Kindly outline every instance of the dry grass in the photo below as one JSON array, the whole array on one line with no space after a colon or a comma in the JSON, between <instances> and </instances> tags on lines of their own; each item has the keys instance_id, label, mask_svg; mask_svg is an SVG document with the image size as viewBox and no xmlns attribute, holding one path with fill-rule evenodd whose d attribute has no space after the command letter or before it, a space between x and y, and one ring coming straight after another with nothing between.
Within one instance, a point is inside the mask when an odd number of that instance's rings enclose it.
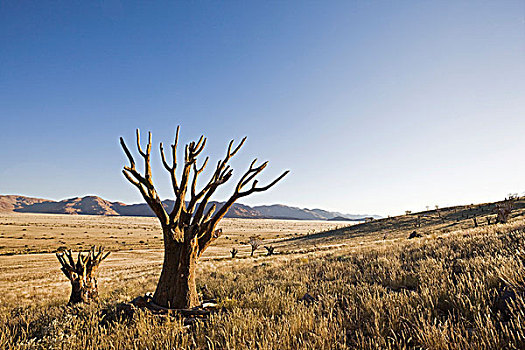
<instances>
[{"instance_id":1,"label":"dry grass","mask_svg":"<svg viewBox=\"0 0 525 350\"><path fill-rule=\"evenodd\" d=\"M344 349L348 348L369 349L525 349L525 222L518 211L510 223L472 228L467 220L429 221L419 230L425 238L406 240L407 235L414 229L406 216L302 238L276 242L278 255L233 260L213 254L199 263L198 284L207 286L208 296L217 298L226 311L191 329L183 328L179 320L162 321L148 314L140 314L130 321L104 322L104 312L111 314L115 304L154 289L162 253L148 250L116 253L101 266L102 301L100 305L72 308L64 307L69 291L49 288L54 277L57 284L67 289L65 282L59 282L58 265L47 255L6 256L1 259L35 258L31 264L18 260L24 269L35 270L26 274L25 287L20 275L8 277L7 284L18 286L10 292L4 285L0 302L0 348L130 349ZM45 266L52 266L58 271L34 284L31 279ZM310 304L297 301L307 292L319 300ZM16 297L16 291L26 291L28 298ZM36 300L29 304L29 296ZM224 244L225 255L229 245Z\"/></svg>"}]
</instances>

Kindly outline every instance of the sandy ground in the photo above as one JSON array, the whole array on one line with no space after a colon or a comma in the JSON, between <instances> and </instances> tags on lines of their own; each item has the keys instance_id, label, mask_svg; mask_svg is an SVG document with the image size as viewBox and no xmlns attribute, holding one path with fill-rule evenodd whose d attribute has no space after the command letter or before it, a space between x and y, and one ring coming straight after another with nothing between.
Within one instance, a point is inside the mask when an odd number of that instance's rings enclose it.
<instances>
[{"instance_id":1,"label":"sandy ground","mask_svg":"<svg viewBox=\"0 0 525 350\"><path fill-rule=\"evenodd\" d=\"M115 217L80 215L25 214L17 213L15 214L0 214L0 255L43 252L54 252L60 247L66 247L75 250L84 250L95 244L104 246L108 249L114 251L137 249L162 249L162 232L156 218L150 217ZM250 236L259 236L267 242L319 232L350 225L350 222L253 219L223 219L220 226L223 230L223 236L215 242L215 246L231 246L241 245L248 240Z\"/></svg>"}]
</instances>

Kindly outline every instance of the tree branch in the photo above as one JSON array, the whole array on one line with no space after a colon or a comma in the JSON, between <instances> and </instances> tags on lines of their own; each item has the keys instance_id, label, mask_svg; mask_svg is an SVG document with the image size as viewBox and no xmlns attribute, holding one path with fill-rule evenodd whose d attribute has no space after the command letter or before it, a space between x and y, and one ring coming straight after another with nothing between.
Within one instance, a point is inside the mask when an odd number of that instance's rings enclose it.
<instances>
[{"instance_id":1,"label":"tree branch","mask_svg":"<svg viewBox=\"0 0 525 350\"><path fill-rule=\"evenodd\" d=\"M189 181L190 173L192 166L196 163L197 157L203 150L207 139L202 135L197 143L191 142L185 146L185 162L183 172L181 179L180 185L175 193L176 199L174 206L170 215L170 222L174 222L176 218L180 217L183 210L185 215L188 214L186 210L186 206L185 199L188 185Z\"/></svg>"},{"instance_id":2,"label":"tree branch","mask_svg":"<svg viewBox=\"0 0 525 350\"><path fill-rule=\"evenodd\" d=\"M179 133L180 126L177 126L174 143L171 147L172 151L172 166L169 166L166 160L162 142L160 145L160 150L162 162L165 168L170 174L173 190L176 195L179 190L175 171L177 166L177 149Z\"/></svg>"},{"instance_id":3,"label":"tree branch","mask_svg":"<svg viewBox=\"0 0 525 350\"><path fill-rule=\"evenodd\" d=\"M168 224L168 216L154 187L151 176L150 153L151 155L151 133L149 133L149 139L146 152L143 152L140 145L140 133L137 128L137 145L139 152L145 161L145 176L143 176L136 170L134 158L125 143L124 139L120 137L120 143L130 162L130 166L124 166L123 173L127 180L137 187L141 193L144 199L159 219L163 226Z\"/></svg>"},{"instance_id":4,"label":"tree branch","mask_svg":"<svg viewBox=\"0 0 525 350\"><path fill-rule=\"evenodd\" d=\"M289 170L285 171L278 177L266 186L262 187L256 187L258 181L254 180L251 188L245 192L241 192L242 188L257 175L262 172L269 162L266 162L257 167L254 167L256 160L254 160L251 164L249 168L241 178L238 183L234 192L230 198L226 202L215 214L209 221L210 226L211 230L215 229L217 224L224 216L235 202L240 198L251 194L255 192L262 192L268 190L276 184L289 173Z\"/></svg>"},{"instance_id":5,"label":"tree branch","mask_svg":"<svg viewBox=\"0 0 525 350\"><path fill-rule=\"evenodd\" d=\"M230 141L225 157L223 160L218 161L216 169L208 183L199 193L199 194L192 198L188 207L192 211L198 200L204 197L198 206L193 218L192 224L200 222L205 209L211 197L218 187L228 181L233 174L233 170L227 164L232 157L240 150L246 140L245 136L232 152L233 140Z\"/></svg>"},{"instance_id":6,"label":"tree branch","mask_svg":"<svg viewBox=\"0 0 525 350\"><path fill-rule=\"evenodd\" d=\"M196 163L193 164L193 178L191 188L191 199L187 209L188 213L193 213L194 207L198 200L203 196L204 192L202 191L197 194L196 193L196 189L197 179L199 175L205 168L209 159L207 156L201 168L197 168Z\"/></svg>"}]
</instances>

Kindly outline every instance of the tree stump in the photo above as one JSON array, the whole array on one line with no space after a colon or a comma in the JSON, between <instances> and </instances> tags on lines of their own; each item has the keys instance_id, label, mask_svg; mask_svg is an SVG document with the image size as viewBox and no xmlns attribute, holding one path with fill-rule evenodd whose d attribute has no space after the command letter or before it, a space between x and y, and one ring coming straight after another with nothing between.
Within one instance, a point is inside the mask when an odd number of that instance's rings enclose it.
<instances>
[{"instance_id":1,"label":"tree stump","mask_svg":"<svg viewBox=\"0 0 525 350\"><path fill-rule=\"evenodd\" d=\"M408 239L420 238L423 237L423 236L415 231L414 231L409 235Z\"/></svg>"},{"instance_id":2,"label":"tree stump","mask_svg":"<svg viewBox=\"0 0 525 350\"><path fill-rule=\"evenodd\" d=\"M62 266L61 270L71 283L72 289L68 305L79 303L88 303L98 300L98 287L96 277L99 264L111 253L109 252L104 253L104 247L99 247L98 252L94 246L85 256L79 251L76 263L74 260L70 249L56 253L57 258Z\"/></svg>"},{"instance_id":3,"label":"tree stump","mask_svg":"<svg viewBox=\"0 0 525 350\"><path fill-rule=\"evenodd\" d=\"M274 253L274 249L276 249L272 246L267 246L263 247L267 250L267 256L273 255Z\"/></svg>"}]
</instances>

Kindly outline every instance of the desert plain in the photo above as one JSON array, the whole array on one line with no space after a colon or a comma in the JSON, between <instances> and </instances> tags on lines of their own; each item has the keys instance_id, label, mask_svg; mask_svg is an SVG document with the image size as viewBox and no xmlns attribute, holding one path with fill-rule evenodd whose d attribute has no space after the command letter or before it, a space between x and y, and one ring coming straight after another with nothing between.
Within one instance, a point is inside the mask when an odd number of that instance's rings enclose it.
<instances>
[{"instance_id":1,"label":"desert plain","mask_svg":"<svg viewBox=\"0 0 525 350\"><path fill-rule=\"evenodd\" d=\"M51 295L59 295L62 289L65 300L68 296L69 282L60 271L60 265L55 256L55 252L62 249L70 249L75 252L88 250L94 245L103 247L111 253L100 269L100 287L102 291L109 290L122 281L130 278L138 279L158 276L162 267L163 251L162 231L157 219L152 217L129 217L84 215L10 213L0 215L0 293L4 299L16 299L18 303L22 304ZM221 222L222 236L205 253L201 260L205 263L201 268L207 268L215 262L228 259L232 248L238 249L237 259L249 257L251 252L251 246L247 243L250 237L259 237L262 244L254 254L255 258L267 255L264 246L276 246L276 252L291 254L295 250L300 251L300 246L288 240L349 226L351 222L259 219L226 219Z\"/></svg>"}]
</instances>

